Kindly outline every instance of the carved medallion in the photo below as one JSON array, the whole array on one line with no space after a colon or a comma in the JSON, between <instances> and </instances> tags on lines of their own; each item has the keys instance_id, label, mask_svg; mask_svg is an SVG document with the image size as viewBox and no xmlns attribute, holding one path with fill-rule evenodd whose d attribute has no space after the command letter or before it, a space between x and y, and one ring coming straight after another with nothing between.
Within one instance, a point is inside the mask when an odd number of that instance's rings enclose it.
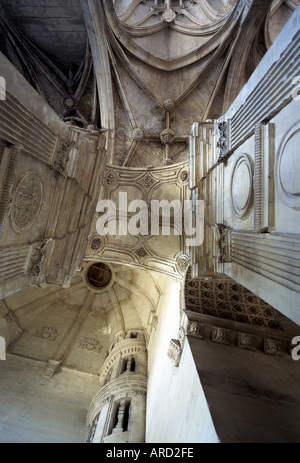
<instances>
[{"instance_id":1,"label":"carved medallion","mask_svg":"<svg viewBox=\"0 0 300 463\"><path fill-rule=\"evenodd\" d=\"M80 343L79 347L82 349L85 349L89 351L93 351L99 353L101 353L102 349L102 347L98 341L93 338L84 338Z\"/></svg>"},{"instance_id":2,"label":"carved medallion","mask_svg":"<svg viewBox=\"0 0 300 463\"><path fill-rule=\"evenodd\" d=\"M58 334L57 330L51 327L44 327L40 329L36 331L36 332L33 336L42 338L43 339L49 341L55 341L55 340L58 335Z\"/></svg>"},{"instance_id":3,"label":"carved medallion","mask_svg":"<svg viewBox=\"0 0 300 463\"><path fill-rule=\"evenodd\" d=\"M212 334L212 340L213 342L225 345L229 345L229 330L219 327L213 327Z\"/></svg>"},{"instance_id":4,"label":"carved medallion","mask_svg":"<svg viewBox=\"0 0 300 463\"><path fill-rule=\"evenodd\" d=\"M102 245L102 241L100 237L95 237L91 240L90 247L93 252L96 252L100 250L98 249L100 249Z\"/></svg>"},{"instance_id":5,"label":"carved medallion","mask_svg":"<svg viewBox=\"0 0 300 463\"><path fill-rule=\"evenodd\" d=\"M152 178L150 174L146 174L143 179L142 181L146 188L150 188L153 184L154 183L154 179Z\"/></svg>"},{"instance_id":6,"label":"carved medallion","mask_svg":"<svg viewBox=\"0 0 300 463\"><path fill-rule=\"evenodd\" d=\"M35 221L38 217L43 199L43 186L39 176L35 173L29 172L22 179L18 186L14 196L12 212L12 220L17 229L22 230L29 228Z\"/></svg>"},{"instance_id":7,"label":"carved medallion","mask_svg":"<svg viewBox=\"0 0 300 463\"><path fill-rule=\"evenodd\" d=\"M265 338L264 341L264 351L266 354L273 355L280 353L281 349L281 342L278 340L271 339L269 338Z\"/></svg>"},{"instance_id":8,"label":"carved medallion","mask_svg":"<svg viewBox=\"0 0 300 463\"><path fill-rule=\"evenodd\" d=\"M253 171L252 164L250 158L246 154L242 154L238 159L235 165L232 177L231 184L231 202L232 208L236 216L241 219L246 216L252 206L253 202Z\"/></svg>"},{"instance_id":9,"label":"carved medallion","mask_svg":"<svg viewBox=\"0 0 300 463\"><path fill-rule=\"evenodd\" d=\"M247 333L238 333L238 346L241 348L248 350L255 351L254 344L255 338L256 337L252 335Z\"/></svg>"},{"instance_id":10,"label":"carved medallion","mask_svg":"<svg viewBox=\"0 0 300 463\"><path fill-rule=\"evenodd\" d=\"M275 167L275 179L276 189L281 200L285 205L291 208L300 208L300 166L298 158L299 156L300 132L300 121L290 129L283 138L276 160Z\"/></svg>"}]
</instances>

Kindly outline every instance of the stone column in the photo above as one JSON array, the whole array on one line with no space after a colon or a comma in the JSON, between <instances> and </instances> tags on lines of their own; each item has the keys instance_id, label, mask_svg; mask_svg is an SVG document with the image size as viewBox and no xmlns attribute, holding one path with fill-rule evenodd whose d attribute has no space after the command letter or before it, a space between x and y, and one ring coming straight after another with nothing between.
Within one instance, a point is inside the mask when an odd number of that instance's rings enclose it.
<instances>
[{"instance_id":1,"label":"stone column","mask_svg":"<svg viewBox=\"0 0 300 463\"><path fill-rule=\"evenodd\" d=\"M93 400L88 412L87 421L89 431L87 443L143 443L145 439L146 407L147 375L147 365L145 341L142 330L131 330L129 331L116 333L112 340L111 348L108 356L103 365L100 376L101 389Z\"/></svg>"}]
</instances>

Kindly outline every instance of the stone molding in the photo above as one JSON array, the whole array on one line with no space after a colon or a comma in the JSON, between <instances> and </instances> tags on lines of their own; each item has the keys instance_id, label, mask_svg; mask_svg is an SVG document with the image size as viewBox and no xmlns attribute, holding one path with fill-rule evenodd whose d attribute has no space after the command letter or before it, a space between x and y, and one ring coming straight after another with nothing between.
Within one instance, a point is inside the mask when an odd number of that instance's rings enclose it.
<instances>
[{"instance_id":1,"label":"stone molding","mask_svg":"<svg viewBox=\"0 0 300 463\"><path fill-rule=\"evenodd\" d=\"M16 174L22 150L20 146L13 146L9 148L5 148L4 157L8 158L6 159L6 165L1 165L1 170L2 168L6 171L3 179L2 177L2 183L0 191L0 237L3 230L4 224L8 217L11 208L12 194L16 179Z\"/></svg>"},{"instance_id":2,"label":"stone molding","mask_svg":"<svg viewBox=\"0 0 300 463\"><path fill-rule=\"evenodd\" d=\"M233 322L219 319L215 317L204 315L196 314L188 310L185 313L188 318L187 337L195 338L202 342L210 341L212 343L227 347L235 347L244 350L272 355L290 355L291 343L291 336L277 330L272 333L272 330L266 330L256 329L238 322Z\"/></svg>"}]
</instances>

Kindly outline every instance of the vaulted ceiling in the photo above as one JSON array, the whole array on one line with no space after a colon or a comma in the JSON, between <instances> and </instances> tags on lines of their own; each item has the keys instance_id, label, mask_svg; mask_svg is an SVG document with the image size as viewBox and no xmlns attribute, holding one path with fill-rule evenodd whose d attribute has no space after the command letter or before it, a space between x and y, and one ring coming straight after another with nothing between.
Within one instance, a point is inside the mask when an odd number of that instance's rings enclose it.
<instances>
[{"instance_id":1,"label":"vaulted ceiling","mask_svg":"<svg viewBox=\"0 0 300 463\"><path fill-rule=\"evenodd\" d=\"M229 107L289 17L300 2L293 0L258 1L248 2L241 0L176 0L171 1L157 0L106 0L102 2L89 0L0 0L0 49L66 123L85 127L92 126L108 130L110 163L118 167L141 168L156 168L188 161L188 139L193 122L217 118ZM112 335L122 330L139 329L150 335L157 322L155 314L163 288L168 284L167 277L121 264L110 265L113 275L109 287L96 291L87 283L86 274L92 262L88 259L73 280L70 288L28 288L1 302L1 331L9 340L11 353L46 362L52 360L67 367L90 373L98 373L112 342Z\"/></svg>"}]
</instances>

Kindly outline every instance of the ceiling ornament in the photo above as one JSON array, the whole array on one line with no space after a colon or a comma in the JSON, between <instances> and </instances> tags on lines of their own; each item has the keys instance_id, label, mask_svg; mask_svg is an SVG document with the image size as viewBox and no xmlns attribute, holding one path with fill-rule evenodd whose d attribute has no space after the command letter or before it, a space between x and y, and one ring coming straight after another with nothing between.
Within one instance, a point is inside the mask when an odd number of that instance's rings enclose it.
<instances>
[{"instance_id":1,"label":"ceiling ornament","mask_svg":"<svg viewBox=\"0 0 300 463\"><path fill-rule=\"evenodd\" d=\"M132 0L128 3L122 0L117 2L113 0L104 1L104 8L111 31L111 38L115 47L119 42L138 58L157 68L170 71L186 66L205 56L217 48L231 32L239 15L244 6L234 0L219 2L218 10L212 7L208 0L201 1L197 0L190 1L182 0ZM171 29L167 40L163 31L167 28ZM161 46L156 46L152 49L153 43L157 44L161 42ZM144 38L151 35L151 41Z\"/></svg>"}]
</instances>

